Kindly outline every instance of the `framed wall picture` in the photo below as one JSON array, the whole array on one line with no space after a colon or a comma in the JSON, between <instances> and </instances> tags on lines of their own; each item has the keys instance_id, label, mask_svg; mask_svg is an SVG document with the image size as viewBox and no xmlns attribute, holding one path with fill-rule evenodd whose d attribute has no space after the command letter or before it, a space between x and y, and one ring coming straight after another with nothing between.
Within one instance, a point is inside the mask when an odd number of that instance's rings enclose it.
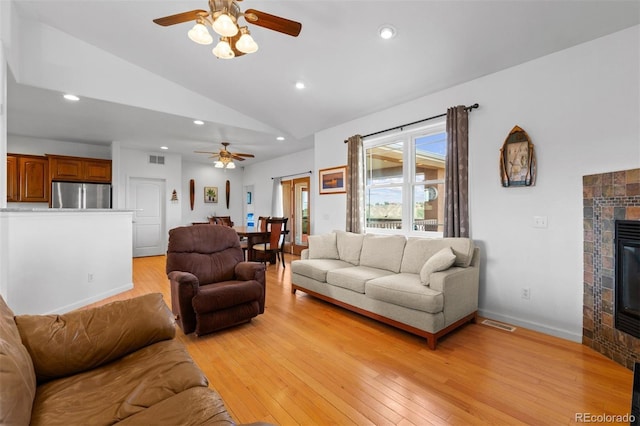
<instances>
[{"instance_id":1,"label":"framed wall picture","mask_svg":"<svg viewBox=\"0 0 640 426\"><path fill-rule=\"evenodd\" d=\"M321 169L319 171L319 192L321 195L326 194L345 193L346 191L345 185L346 181L346 166L340 166L340 167Z\"/></svg>"},{"instance_id":2,"label":"framed wall picture","mask_svg":"<svg viewBox=\"0 0 640 426\"><path fill-rule=\"evenodd\" d=\"M530 186L535 184L536 176L536 161L534 147L529 138L528 134L517 125L511 131L505 140L500 152L500 164L501 182L503 187L518 186Z\"/></svg>"},{"instance_id":3,"label":"framed wall picture","mask_svg":"<svg viewBox=\"0 0 640 426\"><path fill-rule=\"evenodd\" d=\"M216 187L209 187L205 186L204 189L204 202L207 203L217 203L218 201L218 188Z\"/></svg>"}]
</instances>

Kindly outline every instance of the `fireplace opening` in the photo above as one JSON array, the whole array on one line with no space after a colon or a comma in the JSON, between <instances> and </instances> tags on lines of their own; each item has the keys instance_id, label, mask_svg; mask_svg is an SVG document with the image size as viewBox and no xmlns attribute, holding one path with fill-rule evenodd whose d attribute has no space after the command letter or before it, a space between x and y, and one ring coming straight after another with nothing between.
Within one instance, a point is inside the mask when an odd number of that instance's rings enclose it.
<instances>
[{"instance_id":1,"label":"fireplace opening","mask_svg":"<svg viewBox=\"0 0 640 426\"><path fill-rule=\"evenodd\" d=\"M615 298L616 302L615 317L615 327L619 330L640 338L640 221L618 220L615 224L616 249L615 256L616 269L615 274Z\"/></svg>"}]
</instances>

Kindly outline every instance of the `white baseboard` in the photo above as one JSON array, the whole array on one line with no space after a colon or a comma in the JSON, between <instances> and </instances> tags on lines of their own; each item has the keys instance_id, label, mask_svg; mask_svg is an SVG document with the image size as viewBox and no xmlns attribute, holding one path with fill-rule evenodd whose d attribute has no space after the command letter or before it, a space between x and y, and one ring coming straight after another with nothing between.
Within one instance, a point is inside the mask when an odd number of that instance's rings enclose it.
<instances>
[{"instance_id":1,"label":"white baseboard","mask_svg":"<svg viewBox=\"0 0 640 426\"><path fill-rule=\"evenodd\" d=\"M520 319L513 317L485 310L480 309L478 310L479 316L490 319L532 330L568 340L579 343L582 343L582 334L537 323Z\"/></svg>"},{"instance_id":2,"label":"white baseboard","mask_svg":"<svg viewBox=\"0 0 640 426\"><path fill-rule=\"evenodd\" d=\"M71 304L58 308L46 314L59 314L69 312L102 300L106 298L110 297L129 290L133 289L133 282L117 287L113 288L108 291L98 294L92 296L75 302Z\"/></svg>"}]
</instances>

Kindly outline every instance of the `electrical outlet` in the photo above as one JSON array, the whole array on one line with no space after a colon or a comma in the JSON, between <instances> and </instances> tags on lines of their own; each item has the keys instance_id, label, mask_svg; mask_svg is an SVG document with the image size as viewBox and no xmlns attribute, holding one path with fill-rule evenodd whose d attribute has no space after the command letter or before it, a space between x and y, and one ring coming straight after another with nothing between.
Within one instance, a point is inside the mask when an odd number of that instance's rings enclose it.
<instances>
[{"instance_id":1,"label":"electrical outlet","mask_svg":"<svg viewBox=\"0 0 640 426\"><path fill-rule=\"evenodd\" d=\"M540 228L547 228L548 224L547 223L547 216L534 216L533 219L533 227Z\"/></svg>"},{"instance_id":2,"label":"electrical outlet","mask_svg":"<svg viewBox=\"0 0 640 426\"><path fill-rule=\"evenodd\" d=\"M94 274L93 273L89 273L87 278L87 282L89 283L93 282L94 278Z\"/></svg>"},{"instance_id":3,"label":"electrical outlet","mask_svg":"<svg viewBox=\"0 0 640 426\"><path fill-rule=\"evenodd\" d=\"M521 298L526 300L530 300L530 288L522 288L521 291Z\"/></svg>"}]
</instances>

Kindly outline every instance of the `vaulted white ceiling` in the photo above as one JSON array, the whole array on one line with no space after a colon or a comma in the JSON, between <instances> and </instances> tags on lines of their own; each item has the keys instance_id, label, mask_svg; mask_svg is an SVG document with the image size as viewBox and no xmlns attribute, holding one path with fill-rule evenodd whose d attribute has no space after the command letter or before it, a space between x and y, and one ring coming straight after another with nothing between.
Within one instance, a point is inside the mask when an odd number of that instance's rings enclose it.
<instances>
[{"instance_id":1,"label":"vaulted white ceiling","mask_svg":"<svg viewBox=\"0 0 640 426\"><path fill-rule=\"evenodd\" d=\"M244 163L262 161L285 153L311 148L314 132L513 66L640 23L639 1L449 1L366 1L362 0L304 1L246 0L238 3L242 10L252 8L301 22L303 32L296 38L255 26L248 25L260 48L256 53L229 60L217 60L211 53L211 46L196 45L187 38L190 22L163 28L153 23L152 19L194 9L207 9L207 1L128 0L72 0L12 1L10 13L12 28L3 32L12 74L8 84L8 133L51 139L104 143L117 140L124 146L157 151L161 144L191 160L206 160L193 150L218 150L222 141L231 142L231 151L253 152L257 157ZM397 36L389 41L378 38L377 30L385 23L397 28ZM84 98L74 105L60 100L62 91L73 92ZM305 81L305 90L295 90L295 81ZM204 119L205 126L193 126L192 119ZM285 142L275 141L276 136L285 136Z\"/></svg>"}]
</instances>

